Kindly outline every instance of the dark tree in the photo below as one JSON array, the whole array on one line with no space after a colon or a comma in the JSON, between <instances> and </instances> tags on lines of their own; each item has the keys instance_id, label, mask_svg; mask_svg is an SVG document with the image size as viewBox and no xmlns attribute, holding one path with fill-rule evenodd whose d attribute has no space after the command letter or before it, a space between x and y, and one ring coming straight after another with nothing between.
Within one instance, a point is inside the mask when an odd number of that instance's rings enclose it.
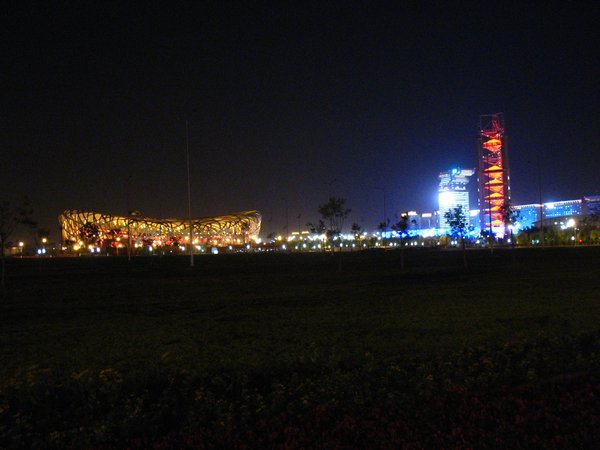
<instances>
[{"instance_id":1,"label":"dark tree","mask_svg":"<svg viewBox=\"0 0 600 450\"><path fill-rule=\"evenodd\" d=\"M21 205L14 205L7 201L0 201L0 250L1 266L0 285L3 290L6 284L5 267L5 249L9 239L19 226L24 226L32 228L36 227L37 223L32 220L33 211L26 197Z\"/></svg>"},{"instance_id":2,"label":"dark tree","mask_svg":"<svg viewBox=\"0 0 600 450\"><path fill-rule=\"evenodd\" d=\"M318 211L327 225L326 234L332 244L334 251L335 247L335 238L340 236L344 223L351 210L351 209L345 207L346 200L344 198L330 197L327 203L319 206ZM338 271L342 272L342 244L340 238L340 247L338 263Z\"/></svg>"},{"instance_id":3,"label":"dark tree","mask_svg":"<svg viewBox=\"0 0 600 450\"><path fill-rule=\"evenodd\" d=\"M460 238L463 257L464 268L468 270L468 266L466 256L466 249L465 238L468 233L468 219L462 205L458 205L454 208L447 211L444 215L446 222L450 227L451 236L455 238Z\"/></svg>"},{"instance_id":4,"label":"dark tree","mask_svg":"<svg viewBox=\"0 0 600 450\"><path fill-rule=\"evenodd\" d=\"M326 227L324 221L320 218L317 223L310 222L306 223L306 225L309 229L310 232L314 234L323 235L326 231ZM325 245L324 244L322 249L324 252L325 246Z\"/></svg>"},{"instance_id":5,"label":"dark tree","mask_svg":"<svg viewBox=\"0 0 600 450\"><path fill-rule=\"evenodd\" d=\"M503 219L509 230L511 243L512 248L514 249L514 243L513 228L520 218L520 211L516 210L511 204L510 200L506 200L502 206L501 211Z\"/></svg>"},{"instance_id":6,"label":"dark tree","mask_svg":"<svg viewBox=\"0 0 600 450\"><path fill-rule=\"evenodd\" d=\"M330 197L327 203L319 206L318 210L327 226L326 230L328 238L333 242L335 237L340 236L344 222L351 211L351 209L345 207L346 200L344 198Z\"/></svg>"},{"instance_id":7,"label":"dark tree","mask_svg":"<svg viewBox=\"0 0 600 450\"><path fill-rule=\"evenodd\" d=\"M403 272L405 267L404 256L404 239L406 236L406 232L408 228L409 222L409 217L407 212L401 214L399 221L393 226L394 231L398 233L400 237L401 259L401 269Z\"/></svg>"},{"instance_id":8,"label":"dark tree","mask_svg":"<svg viewBox=\"0 0 600 450\"><path fill-rule=\"evenodd\" d=\"M326 227L324 222L321 218L316 224L311 222L306 223L306 225L309 229L310 232L314 234L322 234L326 231Z\"/></svg>"},{"instance_id":9,"label":"dark tree","mask_svg":"<svg viewBox=\"0 0 600 450\"><path fill-rule=\"evenodd\" d=\"M382 245L385 245L385 234L390 224L390 220L388 217L386 220L379 223L378 225L378 229L379 229L381 233Z\"/></svg>"},{"instance_id":10,"label":"dark tree","mask_svg":"<svg viewBox=\"0 0 600 450\"><path fill-rule=\"evenodd\" d=\"M354 236L355 241L357 241L360 248L361 241L362 235L361 237L362 227L357 223L353 223L351 227L351 230Z\"/></svg>"},{"instance_id":11,"label":"dark tree","mask_svg":"<svg viewBox=\"0 0 600 450\"><path fill-rule=\"evenodd\" d=\"M583 242L594 244L598 243L600 236L600 215L593 213L587 215L580 221L579 226L579 239Z\"/></svg>"}]
</instances>

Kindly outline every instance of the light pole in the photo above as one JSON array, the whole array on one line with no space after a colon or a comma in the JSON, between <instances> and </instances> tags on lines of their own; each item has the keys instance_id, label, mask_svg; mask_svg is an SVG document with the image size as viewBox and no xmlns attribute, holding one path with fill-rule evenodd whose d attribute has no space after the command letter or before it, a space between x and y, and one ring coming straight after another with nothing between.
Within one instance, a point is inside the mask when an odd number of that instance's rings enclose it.
<instances>
[{"instance_id":1,"label":"light pole","mask_svg":"<svg viewBox=\"0 0 600 450\"><path fill-rule=\"evenodd\" d=\"M285 242L289 241L288 240L289 234L289 214L288 201L287 197L285 198L283 198L283 199L285 203L285 216L286 220L285 224L286 236Z\"/></svg>"},{"instance_id":2,"label":"light pole","mask_svg":"<svg viewBox=\"0 0 600 450\"><path fill-rule=\"evenodd\" d=\"M190 170L189 142L189 122L186 118L186 150L187 172L187 182L188 204L188 215L190 231L190 267L194 267L194 255L193 232L193 226L191 210L191 193Z\"/></svg>"},{"instance_id":3,"label":"light pole","mask_svg":"<svg viewBox=\"0 0 600 450\"><path fill-rule=\"evenodd\" d=\"M538 152L537 159L538 190L539 198L539 214L540 218L541 238L541 245L543 249L545 246L545 242L544 219L544 215L542 199L541 171L539 156Z\"/></svg>"},{"instance_id":4,"label":"light pole","mask_svg":"<svg viewBox=\"0 0 600 450\"><path fill-rule=\"evenodd\" d=\"M386 201L387 193L386 188L382 187L377 187L374 189L380 190L383 194L383 231L387 231L388 220L387 219L387 199Z\"/></svg>"},{"instance_id":5,"label":"light pole","mask_svg":"<svg viewBox=\"0 0 600 450\"><path fill-rule=\"evenodd\" d=\"M540 224L540 233L541 247L544 248L545 244L544 218L544 212L542 200L542 193L541 170L539 152L536 156L536 169L537 173L538 195L538 216ZM531 160L527 162L532 165L535 163Z\"/></svg>"},{"instance_id":6,"label":"light pole","mask_svg":"<svg viewBox=\"0 0 600 450\"><path fill-rule=\"evenodd\" d=\"M127 178L125 182L126 190L125 188L126 194L126 201L127 223L127 230L128 242L127 251L128 263L131 262L131 247L132 243L131 232L131 221L130 198L130 182L132 178L130 174Z\"/></svg>"},{"instance_id":7,"label":"light pole","mask_svg":"<svg viewBox=\"0 0 600 450\"><path fill-rule=\"evenodd\" d=\"M327 182L324 182L324 184L328 185L328 198L332 198L333 193L332 186L336 181L337 183L337 179L333 179Z\"/></svg>"},{"instance_id":8,"label":"light pole","mask_svg":"<svg viewBox=\"0 0 600 450\"><path fill-rule=\"evenodd\" d=\"M566 228L572 227L573 229L573 235L571 238L572 242L573 240L573 245L576 245L577 243L577 225L576 221L572 218L568 220L565 227Z\"/></svg>"}]
</instances>

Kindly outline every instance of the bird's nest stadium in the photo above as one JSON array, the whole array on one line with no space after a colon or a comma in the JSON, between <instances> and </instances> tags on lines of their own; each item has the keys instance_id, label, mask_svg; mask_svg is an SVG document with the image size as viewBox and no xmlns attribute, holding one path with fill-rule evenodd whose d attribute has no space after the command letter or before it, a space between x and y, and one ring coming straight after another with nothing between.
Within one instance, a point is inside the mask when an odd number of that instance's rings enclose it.
<instances>
[{"instance_id":1,"label":"bird's nest stadium","mask_svg":"<svg viewBox=\"0 0 600 450\"><path fill-rule=\"evenodd\" d=\"M193 236L193 245L204 245L216 247L231 245L242 245L257 239L261 224L261 214L257 211L245 211L222 216L192 219L172 218L159 219L144 216L134 211L128 216L118 216L96 212L73 210L66 210L59 217L63 240L66 245L72 245L76 248L84 246L88 247L119 248L129 245L137 247L149 246L159 247L170 246L177 247L190 245L190 234Z\"/></svg>"}]
</instances>

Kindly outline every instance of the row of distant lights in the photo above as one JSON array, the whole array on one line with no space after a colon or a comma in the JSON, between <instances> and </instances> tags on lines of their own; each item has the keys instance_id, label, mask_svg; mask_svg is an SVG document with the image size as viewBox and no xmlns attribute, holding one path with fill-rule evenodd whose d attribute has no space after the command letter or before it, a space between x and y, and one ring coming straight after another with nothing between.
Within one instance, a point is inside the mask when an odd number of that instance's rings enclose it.
<instances>
[{"instance_id":1,"label":"row of distant lights","mask_svg":"<svg viewBox=\"0 0 600 450\"><path fill-rule=\"evenodd\" d=\"M323 249L321 244L314 245L309 247L306 243L302 243L304 244L294 246L294 250L305 249L312 249L314 250L319 249ZM350 244L341 244L340 247L343 248L355 248L358 246L354 243ZM403 245L406 246L418 246L418 242L414 242L408 243L408 242ZM389 245L392 247L400 247L401 245L394 242ZM285 244L280 247L284 250L288 249ZM375 245L377 247L381 246L381 242L376 242ZM363 243L361 247L367 247L367 243ZM426 245L422 241L421 246ZM327 246L327 248L331 248L331 246Z\"/></svg>"},{"instance_id":2,"label":"row of distant lights","mask_svg":"<svg viewBox=\"0 0 600 450\"><path fill-rule=\"evenodd\" d=\"M317 235L311 235L306 232L302 232L302 236L311 241L325 241L327 238L325 234ZM334 236L333 240L347 240L354 241L357 237L353 234ZM574 219L570 219L565 223L560 224L562 230L576 227L576 223ZM155 247L162 245L162 241L155 241L152 245L147 247L149 252L154 251ZM87 249L92 253L100 253L101 249L90 244ZM80 241L72 247L75 251L79 251L83 246L83 242ZM287 243L291 242L301 235L293 234L287 237ZM296 250L309 248L308 244L304 243L294 247ZM356 243L350 244L341 244L340 247L345 248L356 248ZM372 234L378 241L382 241L381 233L377 232ZM311 250L322 249L321 243L310 246ZM46 254L46 248L41 248L36 251L38 255ZM205 250L204 247L197 245L195 249L203 254ZM418 246L418 242L412 242L403 244L406 246ZM218 248L212 247L211 254L219 254ZM401 245L393 241L390 245L392 248ZM258 237L254 240L257 245L263 241ZM282 241L284 237L280 235L276 237L276 241ZM368 232L364 232L360 235L364 238L368 236ZM136 243L135 248L143 248L142 244ZM538 244L540 240L532 240L531 244ZM459 241L451 241L450 245L457 245ZM24 242L19 242L19 247L24 248ZM185 251L186 246L180 246L180 251ZM45 244L48 240L44 237L41 241ZM376 242L374 246L381 246L381 242ZM284 243L281 247L285 251L287 247ZM246 249L250 250L250 244L246 244ZM228 249L233 251L233 246L229 245ZM187 235L183 240L190 240ZM62 247L63 252L68 248ZM421 242L421 246L424 246L424 242ZM363 243L362 248L367 246ZM575 236L570 239L575 240ZM199 242L194 239L194 243ZM116 241L120 241L119 237ZM478 239L475 243L479 243Z\"/></svg>"},{"instance_id":3,"label":"row of distant lights","mask_svg":"<svg viewBox=\"0 0 600 450\"><path fill-rule=\"evenodd\" d=\"M327 240L326 234L310 234L307 232L303 232L299 234L296 231L286 238L287 242L291 242L297 239L306 239L310 241L323 241ZM352 241L358 240L355 234L350 233L351 234L342 234L333 237L333 241L341 240ZM378 240L383 240L382 232L374 232L370 235ZM359 234L359 239L369 238L369 234L367 232L363 232ZM392 231L388 233L393 237L399 237L398 233ZM280 235L275 238L276 241L283 241L284 237ZM255 242L260 243L260 238Z\"/></svg>"}]
</instances>

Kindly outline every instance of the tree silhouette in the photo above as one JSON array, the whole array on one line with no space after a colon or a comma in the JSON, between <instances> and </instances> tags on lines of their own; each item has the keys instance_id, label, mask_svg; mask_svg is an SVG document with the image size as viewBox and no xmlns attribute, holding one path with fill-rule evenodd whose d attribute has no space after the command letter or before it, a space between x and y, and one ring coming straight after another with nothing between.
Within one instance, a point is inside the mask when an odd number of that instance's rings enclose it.
<instances>
[{"instance_id":1,"label":"tree silhouette","mask_svg":"<svg viewBox=\"0 0 600 450\"><path fill-rule=\"evenodd\" d=\"M520 211L516 210L511 204L510 200L506 200L501 207L501 211L504 222L507 226L509 230L511 242L511 246L514 250L514 244L513 227L516 222L520 219Z\"/></svg>"},{"instance_id":2,"label":"tree silhouette","mask_svg":"<svg viewBox=\"0 0 600 450\"><path fill-rule=\"evenodd\" d=\"M351 230L354 236L355 241L357 241L360 248L361 241L362 235L361 237L362 227L357 223L353 223L351 227Z\"/></svg>"},{"instance_id":3,"label":"tree silhouette","mask_svg":"<svg viewBox=\"0 0 600 450\"><path fill-rule=\"evenodd\" d=\"M321 235L322 234L326 231L326 227L325 224L322 219L319 219L319 220L316 224L312 222L307 222L306 225L309 229L309 231L313 234L317 234Z\"/></svg>"},{"instance_id":4,"label":"tree silhouette","mask_svg":"<svg viewBox=\"0 0 600 450\"><path fill-rule=\"evenodd\" d=\"M14 205L7 201L0 201L0 252L1 266L0 285L3 291L6 285L5 264L5 250L8 240L19 226L24 226L32 228L36 227L37 223L33 221L32 217L33 211L27 198L26 197L20 205Z\"/></svg>"},{"instance_id":5,"label":"tree silhouette","mask_svg":"<svg viewBox=\"0 0 600 450\"><path fill-rule=\"evenodd\" d=\"M404 239L406 235L406 230L408 229L409 221L409 217L407 212L401 214L399 221L391 227L398 233L400 237L401 259L401 269L403 272L405 267L404 256Z\"/></svg>"},{"instance_id":6,"label":"tree silhouette","mask_svg":"<svg viewBox=\"0 0 600 450\"><path fill-rule=\"evenodd\" d=\"M319 206L318 210L327 226L326 230L328 238L333 242L336 236L337 238L341 233L343 226L345 220L351 211L351 209L345 207L346 198L330 197L327 203Z\"/></svg>"},{"instance_id":7,"label":"tree silhouette","mask_svg":"<svg viewBox=\"0 0 600 450\"><path fill-rule=\"evenodd\" d=\"M450 227L451 236L455 238L460 238L463 257L464 268L468 270L468 266L466 256L466 251L465 238L468 233L468 218L461 204L456 206L456 207L447 211L444 215L446 222Z\"/></svg>"}]
</instances>

